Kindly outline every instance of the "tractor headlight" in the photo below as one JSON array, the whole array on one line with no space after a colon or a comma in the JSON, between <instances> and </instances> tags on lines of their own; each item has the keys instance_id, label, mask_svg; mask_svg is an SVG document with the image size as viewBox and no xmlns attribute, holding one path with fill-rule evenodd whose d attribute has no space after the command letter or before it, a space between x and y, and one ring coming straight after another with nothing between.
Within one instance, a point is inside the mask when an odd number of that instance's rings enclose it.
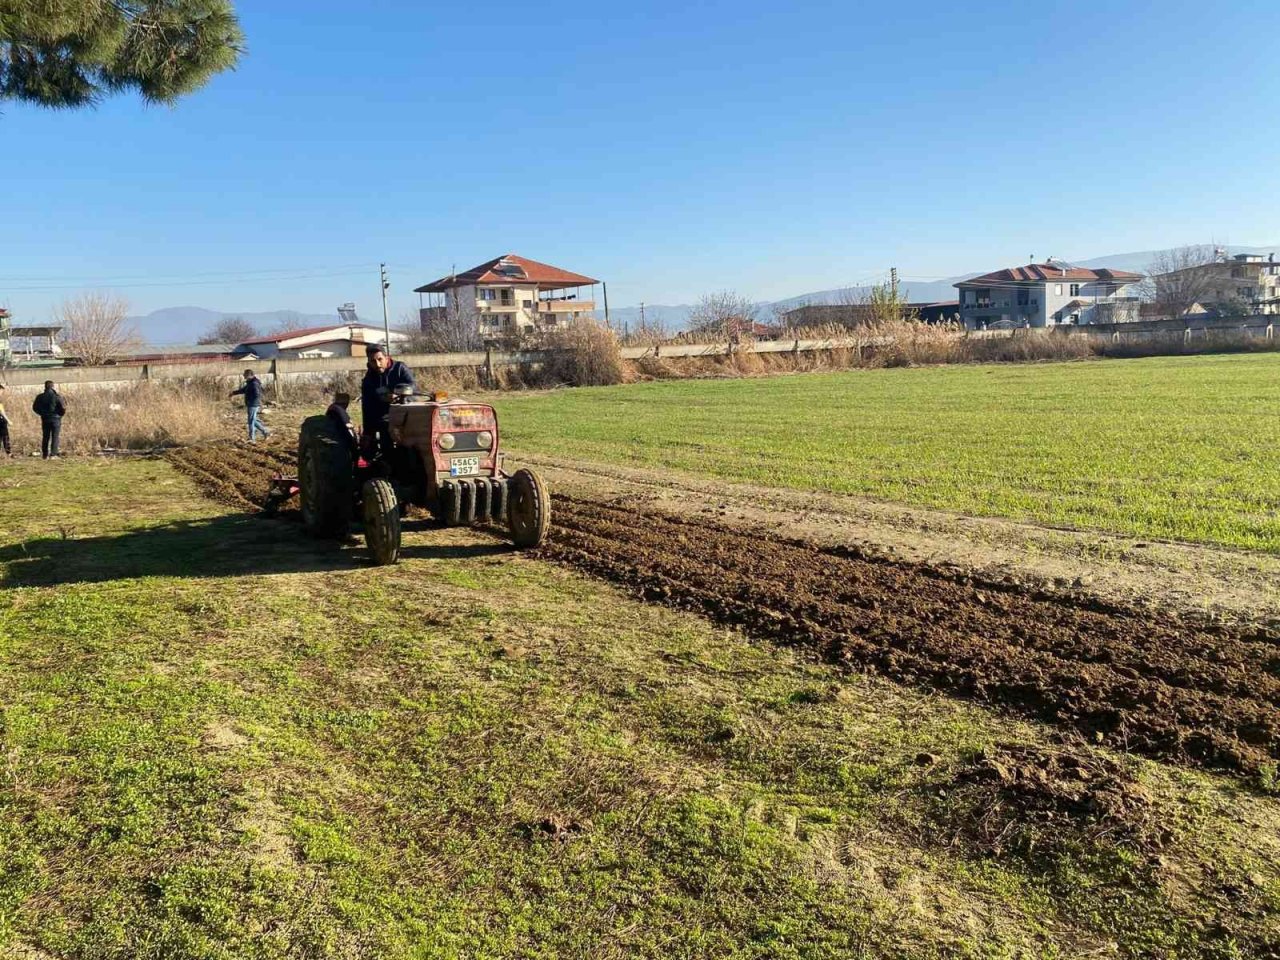
<instances>
[{"instance_id":1,"label":"tractor headlight","mask_svg":"<svg viewBox=\"0 0 1280 960\"><path fill-rule=\"evenodd\" d=\"M439 441L439 445L442 450L452 450L455 445L455 438L453 434L449 433L440 434Z\"/></svg>"},{"instance_id":2,"label":"tractor headlight","mask_svg":"<svg viewBox=\"0 0 1280 960\"><path fill-rule=\"evenodd\" d=\"M477 433L476 438L477 445L481 448L487 448L491 447L493 440L493 434L489 431L485 430Z\"/></svg>"}]
</instances>

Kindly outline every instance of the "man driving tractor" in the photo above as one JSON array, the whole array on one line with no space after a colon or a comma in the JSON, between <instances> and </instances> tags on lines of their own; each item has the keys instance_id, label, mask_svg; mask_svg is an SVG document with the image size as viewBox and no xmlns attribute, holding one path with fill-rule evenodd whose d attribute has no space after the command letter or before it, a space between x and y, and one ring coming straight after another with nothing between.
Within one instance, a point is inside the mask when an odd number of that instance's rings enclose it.
<instances>
[{"instance_id":1,"label":"man driving tractor","mask_svg":"<svg viewBox=\"0 0 1280 960\"><path fill-rule=\"evenodd\" d=\"M371 344L366 347L367 371L361 384L361 404L364 442L370 451L375 447L385 453L390 449L390 438L387 425L393 388L406 384L411 388L416 388L413 374L405 364L391 358L386 347L380 344Z\"/></svg>"},{"instance_id":2,"label":"man driving tractor","mask_svg":"<svg viewBox=\"0 0 1280 960\"><path fill-rule=\"evenodd\" d=\"M508 472L499 443L497 412L490 404L450 398L444 393L419 394L409 368L393 360L383 344L370 344L366 350L368 368L360 389L364 432L357 452L346 406L350 398L339 391L324 414L305 418L299 435L297 477L274 476L263 508L270 513L297 494L303 526L312 536L342 540L355 522L360 524L371 559L378 565L394 564L399 557L402 537L401 518L409 504L422 507L443 527L458 527L488 524L505 526L515 547L526 550L542 544L550 528L551 500L547 487L535 471L527 467Z\"/></svg>"}]
</instances>

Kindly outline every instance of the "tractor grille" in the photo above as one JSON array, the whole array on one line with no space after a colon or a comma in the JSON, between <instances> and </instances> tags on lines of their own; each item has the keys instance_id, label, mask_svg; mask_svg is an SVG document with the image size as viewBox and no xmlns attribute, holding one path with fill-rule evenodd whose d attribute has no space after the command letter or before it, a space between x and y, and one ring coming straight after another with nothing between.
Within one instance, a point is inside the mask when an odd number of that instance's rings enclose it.
<instances>
[{"instance_id":1,"label":"tractor grille","mask_svg":"<svg viewBox=\"0 0 1280 960\"><path fill-rule=\"evenodd\" d=\"M478 432L459 432L453 434L456 444L445 453L452 455L465 452L482 451L488 451L490 447L480 445L478 441Z\"/></svg>"},{"instance_id":2,"label":"tractor grille","mask_svg":"<svg viewBox=\"0 0 1280 960\"><path fill-rule=\"evenodd\" d=\"M440 484L441 517L447 525L462 525L492 520L505 521L508 502L508 488L506 479L478 477L443 480Z\"/></svg>"}]
</instances>

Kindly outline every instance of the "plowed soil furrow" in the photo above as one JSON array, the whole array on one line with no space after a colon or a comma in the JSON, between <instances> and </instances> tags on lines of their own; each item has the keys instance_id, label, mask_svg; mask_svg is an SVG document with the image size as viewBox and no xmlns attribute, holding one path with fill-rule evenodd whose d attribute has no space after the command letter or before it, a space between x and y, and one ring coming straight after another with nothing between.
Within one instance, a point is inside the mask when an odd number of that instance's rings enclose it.
<instances>
[{"instance_id":1,"label":"plowed soil furrow","mask_svg":"<svg viewBox=\"0 0 1280 960\"><path fill-rule=\"evenodd\" d=\"M241 444L219 444L183 448L170 452L167 456L177 469L191 477L207 496L241 510L261 509L268 487L270 478L274 473L293 474L296 469L296 453L282 446L251 447Z\"/></svg>"},{"instance_id":2,"label":"plowed soil furrow","mask_svg":"<svg viewBox=\"0 0 1280 960\"><path fill-rule=\"evenodd\" d=\"M954 572L756 532L704 520L644 511L633 506L556 496L553 533L541 556L623 585L647 599L694 612L780 642L810 646L830 661L980 701L1008 711L1058 725L1120 748L1181 762L1252 773L1280 757L1280 639L1268 630L1192 625L1172 616L1012 586L977 582ZM213 497L240 509L258 509L272 472L295 473L295 453L281 441L267 446L223 445L176 450L169 459Z\"/></svg>"},{"instance_id":3,"label":"plowed soil furrow","mask_svg":"<svg viewBox=\"0 0 1280 960\"><path fill-rule=\"evenodd\" d=\"M824 609L839 609L845 619L858 610L863 613L848 624L850 629L866 628L886 616L902 615L944 631L980 633L986 642L1033 649L1055 657L1066 646L1074 661L1112 666L1122 677L1153 679L1169 685L1280 704L1280 682L1275 675L1279 659L1271 645L1177 627L1113 612L1103 613L1055 599L1047 602L989 587L971 588L969 607L958 608L945 602L957 584L912 566L917 582L906 597L894 590L884 596L886 572L902 570L901 565L855 559L827 550L828 576L820 582L796 574L795 551L803 557L813 553L813 547L771 540L769 552L760 553L758 537L714 526L717 536L705 539L706 524L657 517L661 538L680 550L693 538L700 540L700 556L727 575L785 584L792 604L817 603ZM556 521L561 528L625 538L636 548L645 536L607 510L576 503L573 513L557 512ZM1027 629L1028 612L1040 628Z\"/></svg>"},{"instance_id":4,"label":"plowed soil furrow","mask_svg":"<svg viewBox=\"0 0 1280 960\"><path fill-rule=\"evenodd\" d=\"M1077 730L1120 747L1163 758L1250 771L1280 755L1280 713L1275 704L1274 649L1269 640L1190 628L1181 622L1135 613L1101 612L1066 600L1006 592L993 597L990 587L974 585L912 566L869 559L709 525L557 496L553 539L544 552L549 557L629 586L647 597L784 641L810 644L828 658L897 678L944 689Z\"/></svg>"}]
</instances>

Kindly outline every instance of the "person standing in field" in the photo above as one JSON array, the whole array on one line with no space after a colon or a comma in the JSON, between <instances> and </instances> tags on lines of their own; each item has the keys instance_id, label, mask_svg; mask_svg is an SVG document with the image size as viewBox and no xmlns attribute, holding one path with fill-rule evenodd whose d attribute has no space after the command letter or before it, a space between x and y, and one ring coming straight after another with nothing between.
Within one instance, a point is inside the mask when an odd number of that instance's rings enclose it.
<instances>
[{"instance_id":1,"label":"person standing in field","mask_svg":"<svg viewBox=\"0 0 1280 960\"><path fill-rule=\"evenodd\" d=\"M2 447L5 455L12 457L10 432L9 423L3 403L3 394L5 387L0 383L0 447Z\"/></svg>"},{"instance_id":2,"label":"person standing in field","mask_svg":"<svg viewBox=\"0 0 1280 960\"><path fill-rule=\"evenodd\" d=\"M59 442L62 419L66 411L64 402L55 389L54 381L45 381L44 391L35 398L32 405L32 411L40 417L42 428L41 450L43 459L60 458Z\"/></svg>"},{"instance_id":3,"label":"person standing in field","mask_svg":"<svg viewBox=\"0 0 1280 960\"><path fill-rule=\"evenodd\" d=\"M263 397L263 386L252 369L245 369L243 373L245 383L239 388L231 392L230 396L244 395L247 417L248 439L250 443L256 442L256 435L259 431L264 439L270 435L270 431L262 425L259 419Z\"/></svg>"}]
</instances>

